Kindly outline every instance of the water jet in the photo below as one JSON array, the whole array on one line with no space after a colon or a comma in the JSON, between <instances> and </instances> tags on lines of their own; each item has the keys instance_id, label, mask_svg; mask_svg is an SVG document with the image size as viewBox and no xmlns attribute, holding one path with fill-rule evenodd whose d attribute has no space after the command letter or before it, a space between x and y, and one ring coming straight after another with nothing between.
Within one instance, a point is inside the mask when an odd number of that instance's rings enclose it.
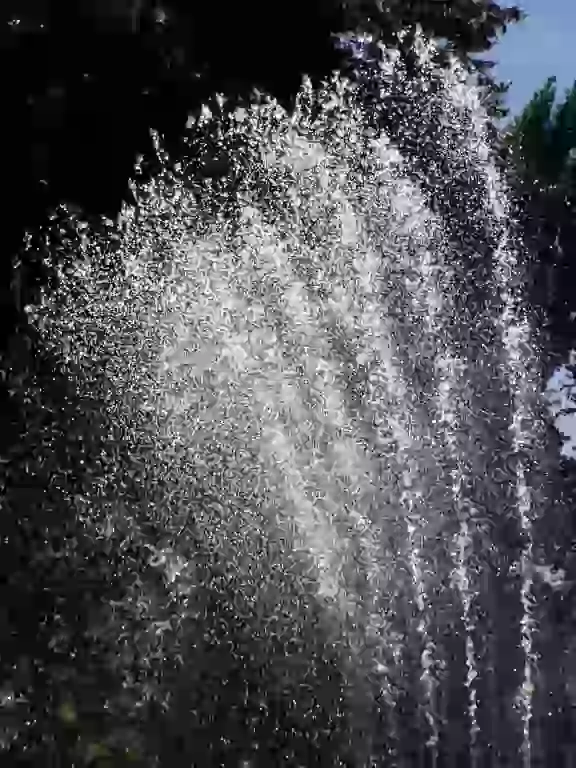
<instances>
[{"instance_id":1,"label":"water jet","mask_svg":"<svg viewBox=\"0 0 576 768\"><path fill-rule=\"evenodd\" d=\"M550 719L549 694L565 695L562 680L550 673L554 653L547 597L550 542L541 519L547 502L545 433L540 388L539 334L524 293L531 262L515 232L512 205L493 158L478 90L458 67L438 69L425 43L418 44L419 75L406 74L399 59L387 51L367 84L335 76L319 90L304 82L293 115L269 98L217 118L207 109L196 120L217 133L224 155L233 146L234 180L203 178L192 188L179 165L135 189L136 207L124 209L118 228L122 270L111 280L103 238L89 231L59 279L59 289L28 310L31 322L83 399L98 403L109 436L106 451L85 487L70 500L93 548L115 551L125 593L116 603L101 606L87 632L120 682L107 706L140 740L148 765L427 766L535 766L551 764ZM143 562L119 555L129 550L143 553Z\"/></svg>"}]
</instances>

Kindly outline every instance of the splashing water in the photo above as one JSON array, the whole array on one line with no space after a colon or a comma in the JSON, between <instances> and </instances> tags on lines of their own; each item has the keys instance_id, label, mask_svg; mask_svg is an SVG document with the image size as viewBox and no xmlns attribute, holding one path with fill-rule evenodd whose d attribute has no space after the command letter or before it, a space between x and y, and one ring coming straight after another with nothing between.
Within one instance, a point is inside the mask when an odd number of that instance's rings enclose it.
<instances>
[{"instance_id":1,"label":"splashing water","mask_svg":"<svg viewBox=\"0 0 576 768\"><path fill-rule=\"evenodd\" d=\"M494 164L478 93L455 64L446 71L435 68L426 46L419 44L419 75L408 77L397 57L388 51L368 86L335 78L318 92L305 83L292 116L269 100L218 118L207 109L189 125L195 137L215 136L231 167L225 181L197 180L184 163L137 190L138 205L124 212L119 232L124 271L111 278L106 266L107 242L86 232L81 257L61 275L61 288L30 315L81 390L104 403L109 422L126 447L106 496L88 488L84 519L95 540L134 541L148 553L148 570L132 578L146 598L124 600L127 613L149 606L138 643L163 660L144 697L181 716L193 738L185 764L453 766L539 766L543 737L538 735L538 610L532 578L544 566L535 534L539 512L538 465L542 455L538 353L523 292L527 263L514 240L505 189ZM197 701L204 665L220 664L217 700L236 684L245 714L258 701L257 713L238 730L216 722L237 716ZM336 660L339 693L329 700L316 651ZM126 476L136 477L138 504L122 494ZM155 749L162 763L176 760L163 744ZM122 644L119 626L109 617L113 642ZM216 611L228 617L228 625L216 631ZM138 686L118 661L125 686ZM304 747L296 747L296 732L306 734ZM177 662L177 685L167 668ZM162 588L149 574L162 571Z\"/></svg>"}]
</instances>

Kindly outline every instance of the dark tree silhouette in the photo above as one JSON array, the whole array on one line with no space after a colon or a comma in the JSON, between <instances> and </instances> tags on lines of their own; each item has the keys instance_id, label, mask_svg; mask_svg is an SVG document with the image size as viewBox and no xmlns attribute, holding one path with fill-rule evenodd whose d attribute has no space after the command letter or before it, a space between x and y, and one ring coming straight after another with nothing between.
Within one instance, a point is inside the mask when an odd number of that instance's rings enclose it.
<instances>
[{"instance_id":1,"label":"dark tree silhouette","mask_svg":"<svg viewBox=\"0 0 576 768\"><path fill-rule=\"evenodd\" d=\"M0 270L1 306L13 316L3 324L3 335L15 322L18 308L12 287L12 261L27 228L35 231L45 222L47 213L64 201L80 206L87 215L115 215L129 195L128 183L137 155L151 156L150 127L160 131L169 149L177 154L187 115L218 90L232 98L248 97L253 87L270 92L289 106L305 73L317 80L342 64L342 53L334 46L334 35L348 31L368 31L385 42L397 45L396 31L420 24L426 34L442 40L472 67L479 68L490 81L489 70L473 54L488 50L508 24L521 18L517 8L501 8L497 3L473 0L416 3L327 0L294 0L281 11L264 0L223 3L146 0L16 0L3 4L0 19L0 64L4 118L0 132L3 149L2 174L5 192ZM41 272L31 270L25 281L33 283L46 279Z\"/></svg>"}]
</instances>

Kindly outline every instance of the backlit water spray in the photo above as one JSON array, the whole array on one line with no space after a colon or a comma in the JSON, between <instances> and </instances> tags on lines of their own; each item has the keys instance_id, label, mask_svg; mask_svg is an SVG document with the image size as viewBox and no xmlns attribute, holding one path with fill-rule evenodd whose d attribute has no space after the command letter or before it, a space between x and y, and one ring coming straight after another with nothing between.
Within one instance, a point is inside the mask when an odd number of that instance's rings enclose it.
<instances>
[{"instance_id":1,"label":"backlit water spray","mask_svg":"<svg viewBox=\"0 0 576 768\"><path fill-rule=\"evenodd\" d=\"M524 298L527 261L515 242L505 191L491 154L485 117L475 88L455 65L442 72L421 43L416 74L407 75L395 54L387 53L365 83L335 78L318 91L305 82L292 115L270 100L228 113L206 109L190 123L191 157L174 164L157 149L164 168L152 183L135 187L137 205L124 211L113 242L123 270L109 270L112 242L84 227L78 257L61 272L60 289L29 314L84 394L101 401L111 432L124 447L109 481L85 490L81 517L96 545L105 538L146 552L147 566L129 573L121 620L111 605L93 636L115 647L114 661L124 689L136 698L143 723L157 711L166 722L164 737L144 738L151 765L541 766L535 713L538 627L532 579L539 562L533 526L540 503L533 490L543 442L538 400L538 355ZM207 146L226 159L228 173L222 179L205 179L194 164ZM137 673L122 660L130 630L143 660ZM129 476L132 496L122 493Z\"/></svg>"}]
</instances>

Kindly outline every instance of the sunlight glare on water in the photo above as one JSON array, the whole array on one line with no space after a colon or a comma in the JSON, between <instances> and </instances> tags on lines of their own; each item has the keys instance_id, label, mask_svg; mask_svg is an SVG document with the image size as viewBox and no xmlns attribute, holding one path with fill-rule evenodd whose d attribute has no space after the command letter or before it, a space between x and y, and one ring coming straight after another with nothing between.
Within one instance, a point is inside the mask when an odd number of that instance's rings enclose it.
<instances>
[{"instance_id":1,"label":"sunlight glare on water","mask_svg":"<svg viewBox=\"0 0 576 768\"><path fill-rule=\"evenodd\" d=\"M125 209L121 223L124 274L106 284L99 272L99 246L96 235L72 270L62 273L58 304L47 296L35 313L37 326L87 392L101 391L133 454L147 464L146 483L161 495L156 516L165 542L150 542L156 569L166 563L168 589L193 592L196 568L188 523L192 499L211 497L211 504L194 503L194 536L224 564L225 578L257 627L265 610L284 611L284 622L298 622L292 605L282 592L286 572L296 569L301 588L320 606L329 640L340 649L352 709L385 712L354 753L354 765L399 765L484 765L483 754L493 755L494 765L531 766L535 664L532 577L535 561L530 469L540 447L536 376L538 360L522 292L525 266L509 229L506 193L490 152L486 121L476 90L455 65L445 73L435 68L422 42L420 79L408 79L394 55L386 54L376 77L382 95L397 94L399 122L383 108L379 129L369 125L361 105L362 87L336 77L317 93L305 82L293 115L267 100L219 119L208 108L188 125L193 132L216 130L231 159L230 177L222 181L191 180L181 168L137 189L138 209ZM491 592L505 517L519 528L521 585L509 579L520 618L497 627L524 656L514 680L519 712L511 701L508 733L496 732L489 691L505 660L491 656L487 638L498 619L498 595ZM463 689L458 725L448 713L458 707L452 690ZM135 515L134 528L145 541L146 519ZM91 296L88 286L103 283L105 295Z\"/></svg>"}]
</instances>

